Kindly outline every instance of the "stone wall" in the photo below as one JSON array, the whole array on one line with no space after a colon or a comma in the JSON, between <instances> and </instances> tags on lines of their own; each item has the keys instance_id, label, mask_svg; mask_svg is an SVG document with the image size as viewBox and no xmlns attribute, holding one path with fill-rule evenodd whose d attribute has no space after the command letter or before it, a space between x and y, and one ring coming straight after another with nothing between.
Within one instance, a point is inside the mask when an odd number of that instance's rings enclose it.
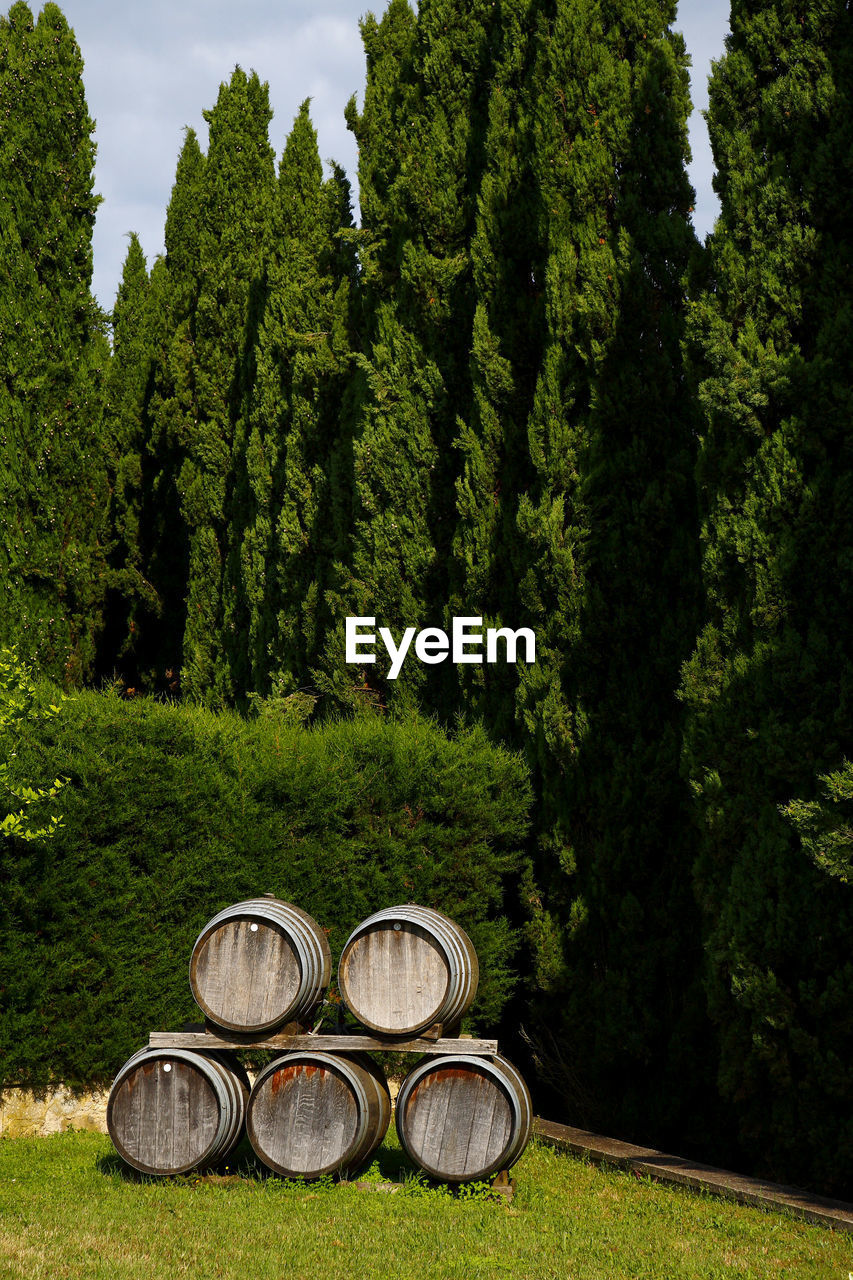
<instances>
[{"instance_id":1,"label":"stone wall","mask_svg":"<svg viewBox=\"0 0 853 1280\"><path fill-rule=\"evenodd\" d=\"M54 1090L37 1095L27 1090L9 1089L0 1093L0 1137L45 1136L73 1129L107 1133L106 1112L109 1090L80 1094L74 1094L63 1085ZM390 1078L387 1082L393 1103L401 1085L398 1079Z\"/></svg>"},{"instance_id":2,"label":"stone wall","mask_svg":"<svg viewBox=\"0 0 853 1280\"><path fill-rule=\"evenodd\" d=\"M0 1093L0 1136L9 1137L42 1136L63 1132L69 1129L88 1130L107 1133L106 1112L108 1090L84 1094L74 1094L63 1085L54 1090L37 1096L28 1090L10 1089Z\"/></svg>"}]
</instances>

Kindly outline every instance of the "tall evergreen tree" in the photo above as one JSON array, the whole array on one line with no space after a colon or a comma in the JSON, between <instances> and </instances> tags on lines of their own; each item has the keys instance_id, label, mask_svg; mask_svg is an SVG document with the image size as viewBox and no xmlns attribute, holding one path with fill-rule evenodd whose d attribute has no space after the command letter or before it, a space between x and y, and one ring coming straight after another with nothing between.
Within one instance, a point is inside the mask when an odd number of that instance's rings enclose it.
<instances>
[{"instance_id":1,"label":"tall evergreen tree","mask_svg":"<svg viewBox=\"0 0 853 1280\"><path fill-rule=\"evenodd\" d=\"M711 279L692 312L690 349L703 413L699 476L707 621L684 677L683 694L690 712L684 757L702 821L696 880L705 920L708 1000L719 1033L719 1085L730 1110L731 1124L751 1159L772 1174L847 1191L853 1146L853 1021L851 1017L853 906L838 849L848 785L845 762L853 758L853 519L853 392L847 355L853 338L853 241L848 198L853 172L853 14L844 0L798 5L782 0L734 0L727 51L712 75L709 123L722 210L711 240Z\"/></svg>"},{"instance_id":2,"label":"tall evergreen tree","mask_svg":"<svg viewBox=\"0 0 853 1280\"><path fill-rule=\"evenodd\" d=\"M141 572L155 594L152 606L138 611L132 653L144 687L177 691L179 686L189 572L189 540L178 484L185 455L188 424L199 419L195 373L195 309L201 280L201 196L205 162L195 131L188 129L180 152L165 225L166 256L153 265L149 285L148 340L152 355L152 367L142 409L141 496L139 526Z\"/></svg>"},{"instance_id":3,"label":"tall evergreen tree","mask_svg":"<svg viewBox=\"0 0 853 1280\"><path fill-rule=\"evenodd\" d=\"M236 484L231 526L232 544L226 600L226 632L234 691L268 693L273 684L283 694L307 682L327 625L324 598L330 567L349 530L351 494L340 453L349 363L349 293L355 277L354 247L341 235L352 223L349 186L339 167L325 183L308 101L304 102L284 148L279 174L274 232L264 284L256 289L250 331L258 331L246 357L244 413L235 443Z\"/></svg>"},{"instance_id":4,"label":"tall evergreen tree","mask_svg":"<svg viewBox=\"0 0 853 1280\"><path fill-rule=\"evenodd\" d=\"M368 58L368 85L361 117L351 108L348 119L358 139L364 203L366 311L365 356L357 399L353 452L355 479L352 561L344 611L371 615L398 634L406 627L442 623L448 595L448 564L454 526L456 417L470 396L465 336L470 332L474 307L469 254L482 156L492 52L489 37L495 19L491 3L427 0L420 5L414 29L407 4L394 0L380 24L369 18L362 26ZM383 682L388 670L381 659L363 674L398 697L417 691L437 704L441 696L423 691L430 671L438 689L447 683L447 672L410 663L393 688Z\"/></svg>"},{"instance_id":5,"label":"tall evergreen tree","mask_svg":"<svg viewBox=\"0 0 853 1280\"><path fill-rule=\"evenodd\" d=\"M545 905L530 886L537 977L549 994L537 1035L543 1057L574 1116L650 1138L685 1139L696 1116L702 1026L692 985L698 963L691 891L687 797L679 775L680 712L676 697L680 668L695 634L697 578L691 444L694 427L685 392L680 345L684 322L684 277L695 241L688 221L693 196L685 172L688 83L683 40L668 29L676 6L664 0L624 0L617 4L546 0L538 15L538 53L529 76L534 168L547 253L535 276L545 289L545 347L528 424L528 449L534 480L518 506L520 617L537 635L537 664L520 669L519 709L542 793L539 858Z\"/></svg>"},{"instance_id":6,"label":"tall evergreen tree","mask_svg":"<svg viewBox=\"0 0 853 1280\"><path fill-rule=\"evenodd\" d=\"M222 583L229 520L235 423L240 409L239 357L244 347L251 282L261 276L268 251L275 185L274 156L267 137L271 114L267 85L237 67L228 85L222 85L215 107L204 113L209 126L209 145L202 178L199 207L199 289L193 316L193 350L190 364L196 414L182 420L184 459L178 478L181 506L189 537L189 573L182 671L183 688L191 697L218 700L230 693L223 629Z\"/></svg>"},{"instance_id":7,"label":"tall evergreen tree","mask_svg":"<svg viewBox=\"0 0 853 1280\"><path fill-rule=\"evenodd\" d=\"M415 14L407 0L392 0L379 23L371 12L359 23L366 55L366 85L363 110L358 114L354 95L346 107L346 120L357 141L361 228L357 235L360 272L354 297L357 307L355 368L351 377L346 419L341 423L341 440L349 438L351 504L347 519L348 535L342 541L326 594L327 607L338 626L328 635L313 676L318 687L334 701L347 704L377 697L361 673L356 676L345 664L343 620L349 614L367 615L374 605L371 584L356 577L354 562L359 544L351 535L358 503L356 474L370 468L369 452L356 468L356 439L370 392L371 365L367 358L379 305L388 296L398 272L394 264L396 228L390 192L407 151L407 101L410 93L411 61L416 24Z\"/></svg>"},{"instance_id":8,"label":"tall evergreen tree","mask_svg":"<svg viewBox=\"0 0 853 1280\"><path fill-rule=\"evenodd\" d=\"M108 500L102 433L101 378L109 354L101 316L91 294L92 232L98 199L93 193L94 145L82 80L82 59L73 34L56 4L46 4L36 23L27 4L17 2L0 22L0 399L2 488L0 499L0 641L17 641L23 654L66 683L76 683L91 670L105 587L105 528Z\"/></svg>"},{"instance_id":9,"label":"tall evergreen tree","mask_svg":"<svg viewBox=\"0 0 853 1280\"><path fill-rule=\"evenodd\" d=\"M104 631L100 638L100 666L107 674L117 670L136 682L131 654L135 651L136 617L142 603L154 604L154 594L142 571L142 553L139 536L146 399L153 364L150 337L149 276L138 236L132 232L112 316L113 350L105 386L105 434L110 448L111 512L110 586Z\"/></svg>"},{"instance_id":10,"label":"tall evergreen tree","mask_svg":"<svg viewBox=\"0 0 853 1280\"><path fill-rule=\"evenodd\" d=\"M521 566L517 521L518 497L532 482L526 427L541 359L545 320L542 281L547 240L547 222L541 207L540 190L532 164L534 115L530 108L529 85L536 46L535 7L527 0L500 0L495 35L495 71L490 89L488 126L484 146L484 164L471 249L475 308L470 351L471 403L459 423L460 472L456 482L457 512L448 616L482 615L485 627L515 626L520 610L517 589ZM517 678L514 666L501 663L461 666L457 672L462 702L469 714L482 715L493 734L518 737L514 719Z\"/></svg>"}]
</instances>

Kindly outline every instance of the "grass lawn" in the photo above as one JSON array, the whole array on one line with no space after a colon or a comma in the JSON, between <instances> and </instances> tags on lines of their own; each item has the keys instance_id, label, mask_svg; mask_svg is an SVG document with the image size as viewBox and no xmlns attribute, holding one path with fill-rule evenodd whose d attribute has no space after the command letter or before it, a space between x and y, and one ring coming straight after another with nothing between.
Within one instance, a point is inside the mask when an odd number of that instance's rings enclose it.
<instances>
[{"instance_id":1,"label":"grass lawn","mask_svg":"<svg viewBox=\"0 0 853 1280\"><path fill-rule=\"evenodd\" d=\"M512 1203L488 1199L476 1187L457 1196L410 1181L397 1194L368 1193L351 1186L289 1184L259 1175L244 1159L241 1176L217 1180L139 1180L125 1172L107 1137L86 1132L45 1138L0 1140L0 1276L42 1280L168 1280L179 1277L257 1280L490 1280L505 1277L533 1280L614 1280L624 1277L674 1280L681 1277L846 1280L853 1269L853 1237L782 1216L655 1184L618 1171L606 1171L533 1143L514 1170L518 1190ZM404 1162L392 1130L368 1178L397 1177Z\"/></svg>"}]
</instances>

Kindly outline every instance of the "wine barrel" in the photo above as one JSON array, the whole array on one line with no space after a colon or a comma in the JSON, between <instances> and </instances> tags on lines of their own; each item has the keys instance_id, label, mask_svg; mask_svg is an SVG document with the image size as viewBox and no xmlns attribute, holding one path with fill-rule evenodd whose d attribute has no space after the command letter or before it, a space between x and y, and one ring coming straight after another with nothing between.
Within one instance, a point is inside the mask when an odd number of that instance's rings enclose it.
<instances>
[{"instance_id":1,"label":"wine barrel","mask_svg":"<svg viewBox=\"0 0 853 1280\"><path fill-rule=\"evenodd\" d=\"M181 1049L145 1049L131 1056L116 1076L107 1103L107 1128L121 1159L143 1173L164 1176L181 1174L219 1162L236 1146L242 1132L249 1093L249 1080L242 1066L227 1052L204 1053Z\"/></svg>"},{"instance_id":2,"label":"wine barrel","mask_svg":"<svg viewBox=\"0 0 853 1280\"><path fill-rule=\"evenodd\" d=\"M369 1057L359 1054L332 1054L312 1051L287 1054L270 1063L257 1077L249 1100L247 1115L247 1136L260 1161L282 1176L310 1179L352 1170L365 1163L381 1143L391 1118L390 1096L384 1075Z\"/></svg>"},{"instance_id":3,"label":"wine barrel","mask_svg":"<svg viewBox=\"0 0 853 1280\"><path fill-rule=\"evenodd\" d=\"M435 1023L451 1024L457 1022L473 1001L477 990L479 971L476 952L466 933L453 921L435 909L409 904L383 909L362 922L351 934L342 952L337 979L343 1001L359 1021L377 1033L391 1035L414 1035Z\"/></svg>"},{"instance_id":4,"label":"wine barrel","mask_svg":"<svg viewBox=\"0 0 853 1280\"><path fill-rule=\"evenodd\" d=\"M205 926L194 944L190 962L190 985L194 999L210 1021L227 1030L255 1035L275 1029L285 1022L307 1017L323 996L331 975L331 955L325 933L311 916L291 904L269 897L242 901L219 912Z\"/></svg>"},{"instance_id":5,"label":"wine barrel","mask_svg":"<svg viewBox=\"0 0 853 1280\"><path fill-rule=\"evenodd\" d=\"M396 1102L395 1121L400 1142L410 1158L430 1176L444 1182L459 1182L482 1179L513 1164L521 1155L529 1139L532 1125L532 1105L526 1085L518 1070L501 1055L490 1058L456 1055L426 1060L411 1071L402 1084Z\"/></svg>"}]
</instances>

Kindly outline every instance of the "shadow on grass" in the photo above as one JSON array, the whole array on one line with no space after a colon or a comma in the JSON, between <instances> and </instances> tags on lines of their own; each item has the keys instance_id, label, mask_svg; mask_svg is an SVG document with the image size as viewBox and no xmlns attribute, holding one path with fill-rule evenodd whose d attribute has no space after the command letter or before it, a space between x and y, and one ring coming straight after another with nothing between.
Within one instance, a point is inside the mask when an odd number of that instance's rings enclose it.
<instances>
[{"instance_id":1,"label":"shadow on grass","mask_svg":"<svg viewBox=\"0 0 853 1280\"><path fill-rule=\"evenodd\" d=\"M135 1184L162 1184L196 1186L200 1181L217 1185L240 1182L247 1183L263 1183L269 1180L280 1180L280 1176L262 1164L244 1136L236 1149L226 1160L203 1170L194 1170L186 1174L161 1176L140 1172L125 1163L115 1150L96 1159L96 1167L102 1175ZM397 1144L387 1139L374 1154L369 1164L347 1174L347 1180L363 1179L380 1182L405 1182L417 1176L416 1168ZM326 1178L317 1181L326 1182L331 1180Z\"/></svg>"}]
</instances>

